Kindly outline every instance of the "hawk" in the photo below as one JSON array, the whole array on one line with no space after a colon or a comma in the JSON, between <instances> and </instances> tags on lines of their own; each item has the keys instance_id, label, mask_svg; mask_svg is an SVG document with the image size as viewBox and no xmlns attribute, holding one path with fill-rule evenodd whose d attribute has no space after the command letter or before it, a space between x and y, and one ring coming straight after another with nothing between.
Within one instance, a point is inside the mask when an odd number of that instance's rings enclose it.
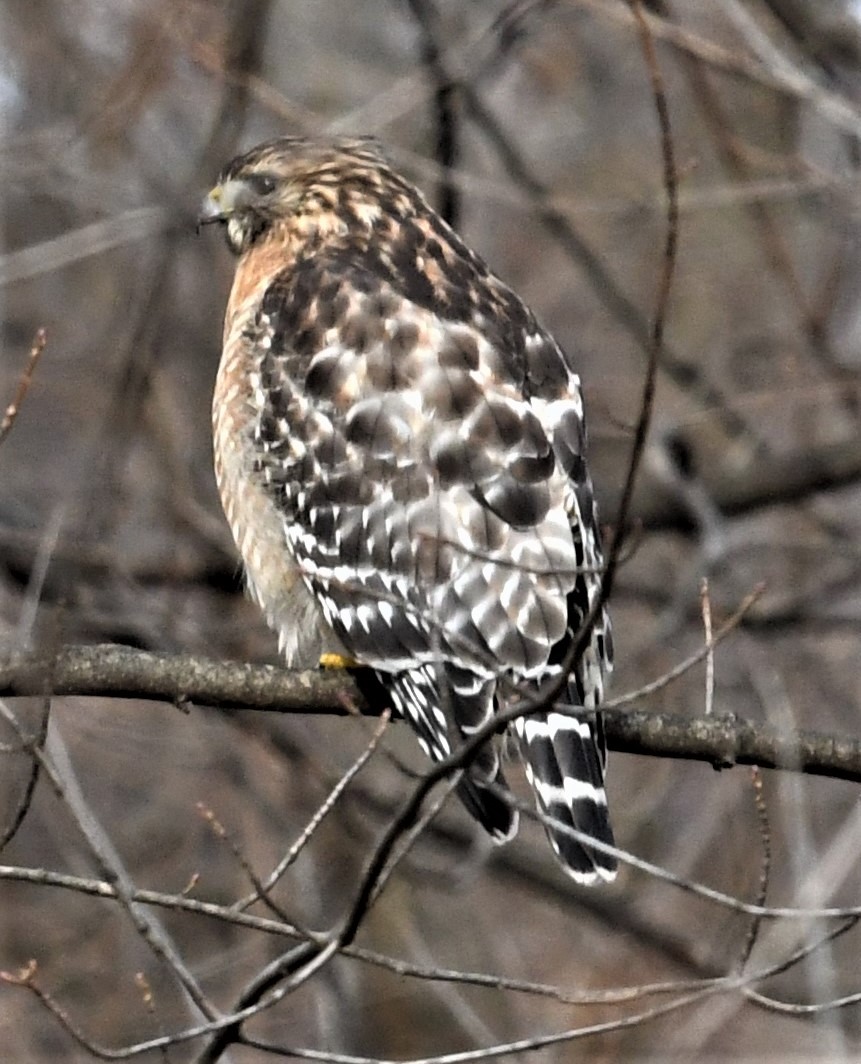
<instances>
[{"instance_id":1,"label":"hawk","mask_svg":"<svg viewBox=\"0 0 861 1064\"><path fill-rule=\"evenodd\" d=\"M566 651L599 592L603 559L593 491L585 457L586 434L580 382L570 360L529 309L432 209L417 189L394 170L371 138L284 138L261 144L227 164L205 202L200 221L221 223L238 262L227 309L213 408L215 469L223 505L246 571L248 587L275 631L288 665L360 664L434 760L444 759L498 710L559 673ZM573 879L589 884L614 878L616 861L565 832L567 825L605 843L613 843L604 788L605 744L600 715L574 715L551 708L510 725L555 853ZM500 842L516 832L517 812L508 801L498 738L486 744L458 783L465 808ZM567 679L567 703L593 711L599 704L613 658L609 619L602 610L581 659Z\"/></svg>"}]
</instances>

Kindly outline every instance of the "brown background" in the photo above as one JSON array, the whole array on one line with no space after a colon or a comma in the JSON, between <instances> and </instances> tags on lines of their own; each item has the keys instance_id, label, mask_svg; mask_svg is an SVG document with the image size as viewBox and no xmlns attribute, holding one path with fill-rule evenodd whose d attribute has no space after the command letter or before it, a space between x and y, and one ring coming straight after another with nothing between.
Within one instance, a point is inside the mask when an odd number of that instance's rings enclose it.
<instances>
[{"instance_id":1,"label":"brown background","mask_svg":"<svg viewBox=\"0 0 861 1064\"><path fill-rule=\"evenodd\" d=\"M298 131L374 132L430 196L436 196L434 87L421 63L422 37L409 3L270 0L34 0L0 7L0 121L4 247L0 260L0 404L11 398L38 326L49 340L21 413L0 453L0 636L4 647L96 640L242 660L276 661L275 644L242 589L212 480L209 405L232 262L214 232L194 235L195 206L226 158L264 137ZM653 19L680 172L680 248L653 429L635 507L639 530L613 599L618 664L614 694L659 677L703 642L699 581L708 575L715 625L761 580L769 590L738 633L716 653L714 709L780 725L858 733L859 478L858 36L841 4L715 4L686 0ZM599 266L589 268L542 224L534 201L462 99L456 103L461 231L578 357L591 415L592 463L604 518L612 526L643 385L643 332L653 311L665 224L657 128L646 68L626 5L608 1L518 4L438 2L434 30L452 76L467 78L514 150ZM147 702L55 699L51 742L137 885L178 892L228 904L249 889L242 866L194 808L207 804L262 876L276 863L370 734L361 722L175 709ZM506 850L468 849L469 821L451 804L393 881L363 930L360 944L427 966L488 972L578 990L727 975L738 964L751 920L628 868L611 889L582 893L564 881L534 823ZM400 976L342 958L254 1027L277 1043L371 1056L432 1056L635 1015L667 997L578 1007L504 988L473 988ZM0 880L0 967L12 972L36 957L40 982L90 1038L114 1048L192 1023L180 991L116 906L78 893ZM645 860L744 899L756 896L763 846L748 770L612 756L609 786L619 844ZM797 1016L764 1009L731 992L631 1028L534 1053L530 1060L857 1060L861 1051L856 1010ZM764 778L772 854L768 900L785 906L859 903L857 787L775 773ZM290 920L325 930L342 916L363 860L408 782L392 763L377 755L275 893ZM159 917L209 996L226 1011L245 982L288 941L165 911ZM75 822L73 798L58 799L43 778L22 827L0 861L103 877ZM90 1059L24 990L0 985L0 1056L25 1061ZM759 989L784 1001L820 1002L859 990L856 936L850 934ZM824 929L819 923L769 921L761 928L751 966L765 966ZM702 666L644 703L652 708L699 715L707 698ZM13 811L29 773L29 757L13 750L0 759L1 801ZM411 737L396 727L386 742L418 767ZM7 707L33 727L39 705L20 699ZM143 970L156 996L152 1015L134 982ZM502 34L493 19L507 13L518 32ZM264 1059L257 1050L234 1049L234 1061Z\"/></svg>"}]
</instances>

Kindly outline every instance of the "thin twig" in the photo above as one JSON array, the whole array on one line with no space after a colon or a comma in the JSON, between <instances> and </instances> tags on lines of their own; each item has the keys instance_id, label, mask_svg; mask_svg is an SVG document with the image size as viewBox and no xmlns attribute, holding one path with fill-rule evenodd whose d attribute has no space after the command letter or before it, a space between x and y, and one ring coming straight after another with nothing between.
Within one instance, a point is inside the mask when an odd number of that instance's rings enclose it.
<instances>
[{"instance_id":1,"label":"thin twig","mask_svg":"<svg viewBox=\"0 0 861 1064\"><path fill-rule=\"evenodd\" d=\"M462 774L456 771L451 776L438 796L428 807L409 830L405 831L400 842L388 863L381 872L369 902L369 909L375 904L383 892L392 875L400 863L408 854L418 839L436 817L458 785Z\"/></svg>"},{"instance_id":2,"label":"thin twig","mask_svg":"<svg viewBox=\"0 0 861 1064\"><path fill-rule=\"evenodd\" d=\"M242 849L211 809L202 802L197 802L197 809L207 822L216 837L227 845L254 888L253 901L261 900L268 910L277 918L287 921L288 917L285 912L271 897Z\"/></svg>"},{"instance_id":3,"label":"thin twig","mask_svg":"<svg viewBox=\"0 0 861 1064\"><path fill-rule=\"evenodd\" d=\"M660 134L663 179L667 200L666 235L652 327L639 414L616 522L616 531L598 593L578 634L565 658L555 693L555 697L562 693L564 680L586 650L595 624L611 594L638 475L652 418L658 368L664 356L664 331L677 254L679 217L677 196L678 186L674 147L668 107L661 73L648 25L644 18L639 0L629 0L641 30L641 45L649 73ZM552 700L548 694L546 705Z\"/></svg>"},{"instance_id":4,"label":"thin twig","mask_svg":"<svg viewBox=\"0 0 861 1064\"><path fill-rule=\"evenodd\" d=\"M404 1060L399 1064L473 1064L608 1033L629 1029L724 993L739 991L788 970L815 949L843 932L843 926L822 936L811 946L807 946L754 973L734 974L704 985L667 1003L622 1018L478 1049ZM279 1046L256 1039L245 1038L243 1044L271 1053L334 1064L396 1064L379 1058L362 1057L313 1049ZM853 995L836 1003L832 1003L832 1007L854 1003L861 995Z\"/></svg>"},{"instance_id":5,"label":"thin twig","mask_svg":"<svg viewBox=\"0 0 861 1064\"><path fill-rule=\"evenodd\" d=\"M758 905L765 906L767 897L771 863L771 833L767 805L764 797L761 773L757 765L751 768L751 782L753 790L761 847L761 867L756 901ZM755 915L750 924L737 966L737 971L743 971L750 959L762 922L762 917Z\"/></svg>"},{"instance_id":6,"label":"thin twig","mask_svg":"<svg viewBox=\"0 0 861 1064\"><path fill-rule=\"evenodd\" d=\"M854 390L856 375L837 358L828 337L826 322L815 310L794 260L792 252L767 201L753 200L745 206L760 241L766 261L785 288L788 308L795 313L801 333L807 340L810 352L823 368L832 384L838 389L842 405L852 417L858 417L858 405ZM690 59L686 65L692 89L691 98L696 101L705 117L725 166L738 181L745 181L751 177L751 168L744 150L735 133L729 111L722 102L705 71L697 61ZM727 4L733 18L744 20L746 37L763 38L753 19L739 8L737 3Z\"/></svg>"},{"instance_id":7,"label":"thin twig","mask_svg":"<svg viewBox=\"0 0 861 1064\"><path fill-rule=\"evenodd\" d=\"M136 930L152 951L172 972L189 999L204 1017L212 1019L218 1016L218 1010L211 1004L164 929L148 917L134 901L134 885L102 826L91 811L72 771L62 739L58 734L52 733L44 751L39 746L31 746L33 754L57 795L64 801L80 834L106 876L117 886L117 897ZM18 721L0 700L0 714L14 729L23 743L26 737ZM47 747L51 745L51 738L54 746L49 755Z\"/></svg>"},{"instance_id":8,"label":"thin twig","mask_svg":"<svg viewBox=\"0 0 861 1064\"><path fill-rule=\"evenodd\" d=\"M849 917L861 918L861 906L796 908L780 906L770 906L747 901L677 874L667 869L639 857L617 846L602 842L586 832L576 829L520 800L509 793L506 800L526 817L567 836L588 847L613 857L620 862L655 879L669 884L684 892L712 903L729 911L769 920L790 919L805 921L816 919L842 920ZM494 789L496 785L489 785L489 789Z\"/></svg>"},{"instance_id":9,"label":"thin twig","mask_svg":"<svg viewBox=\"0 0 861 1064\"><path fill-rule=\"evenodd\" d=\"M347 770L332 789L294 843L266 880L251 894L237 901L233 907L238 911L244 911L260 897L260 890L267 895L295 861L325 818L334 808L346 788L355 778L376 750L388 726L391 715L389 710L384 710L368 744L359 757Z\"/></svg>"},{"instance_id":10,"label":"thin twig","mask_svg":"<svg viewBox=\"0 0 861 1064\"><path fill-rule=\"evenodd\" d=\"M729 635L738 628L744 618L765 592L765 584L760 584L744 598L738 608L698 650L653 681L642 685L636 689L608 700L603 705L603 709L618 709L637 701L643 700L669 686L705 658Z\"/></svg>"},{"instance_id":11,"label":"thin twig","mask_svg":"<svg viewBox=\"0 0 861 1064\"><path fill-rule=\"evenodd\" d=\"M146 240L167 232L175 220L168 209L161 207L140 207L87 225L34 245L16 250L0 256L0 287L37 277L116 248Z\"/></svg>"},{"instance_id":12,"label":"thin twig","mask_svg":"<svg viewBox=\"0 0 861 1064\"><path fill-rule=\"evenodd\" d=\"M845 97L825 89L797 69L776 71L768 68L739 48L726 48L656 15L647 14L645 18L653 36L684 54L693 56L718 71L753 84L761 85L792 99L802 101L818 112L836 128L856 136L861 136L861 113L856 105ZM618 4L599 0L571 0L576 6L588 9L605 19L619 23L631 24L631 14Z\"/></svg>"},{"instance_id":13,"label":"thin twig","mask_svg":"<svg viewBox=\"0 0 861 1064\"><path fill-rule=\"evenodd\" d=\"M714 662L714 644L712 632L712 625L711 604L708 577L703 577L700 590L701 607L706 651L705 663L706 667L705 700L704 712L707 717L713 713L714 699L715 669Z\"/></svg>"},{"instance_id":14,"label":"thin twig","mask_svg":"<svg viewBox=\"0 0 861 1064\"><path fill-rule=\"evenodd\" d=\"M452 180L452 171L457 164L459 156L459 124L457 106L457 84L449 76L442 59L441 51L433 24L437 13L423 0L406 0L421 34L422 59L434 84L434 112L436 131L434 155L442 174L439 191L438 206L439 213L450 226L457 228L460 212L459 186Z\"/></svg>"},{"instance_id":15,"label":"thin twig","mask_svg":"<svg viewBox=\"0 0 861 1064\"><path fill-rule=\"evenodd\" d=\"M1 853L17 833L30 807L40 774L41 763L39 758L31 753L34 748L43 749L46 740L51 707L51 695L46 695L42 701L42 710L36 735L31 738L22 740L22 748L31 754L30 769L23 793L7 825L0 834L0 851Z\"/></svg>"},{"instance_id":16,"label":"thin twig","mask_svg":"<svg viewBox=\"0 0 861 1064\"><path fill-rule=\"evenodd\" d=\"M0 424L0 444L2 444L11 430L18 415L19 410L30 388L35 370L47 342L47 334L44 327L40 327L37 331L30 349L27 362L21 374L15 395L6 409Z\"/></svg>"}]
</instances>

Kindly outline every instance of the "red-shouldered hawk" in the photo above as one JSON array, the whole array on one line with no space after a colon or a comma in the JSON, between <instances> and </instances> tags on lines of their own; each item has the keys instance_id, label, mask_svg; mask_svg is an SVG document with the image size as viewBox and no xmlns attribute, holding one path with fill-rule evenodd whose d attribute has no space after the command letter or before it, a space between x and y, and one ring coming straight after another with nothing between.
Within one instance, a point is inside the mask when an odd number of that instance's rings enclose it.
<instances>
[{"instance_id":1,"label":"red-shouldered hawk","mask_svg":"<svg viewBox=\"0 0 861 1064\"><path fill-rule=\"evenodd\" d=\"M223 352L214 397L215 467L223 505L246 569L248 585L276 633L288 664L307 667L329 654L367 666L431 758L443 759L517 692L528 693L555 673L599 589L602 560L598 523L585 456L585 427L580 384L569 359L526 306L440 218L416 189L388 165L374 141L365 138L311 139L288 137L262 144L228 164L205 202L201 222L222 222L238 264L226 314ZM604 786L605 744L600 718L548 711L513 724L539 810L606 843L612 843ZM458 791L468 811L500 842L516 832L517 812L508 804L496 739L466 771ZM613 655L608 617L602 614L568 685L568 702L589 709L599 704ZM581 883L609 880L615 875L615 860L549 825L547 834L564 868Z\"/></svg>"}]
</instances>

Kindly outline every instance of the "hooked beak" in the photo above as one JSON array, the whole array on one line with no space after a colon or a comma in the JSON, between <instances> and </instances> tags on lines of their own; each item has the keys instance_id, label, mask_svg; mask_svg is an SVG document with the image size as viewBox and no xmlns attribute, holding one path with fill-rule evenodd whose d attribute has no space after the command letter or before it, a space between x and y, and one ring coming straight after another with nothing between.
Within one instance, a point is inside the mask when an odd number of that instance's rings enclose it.
<instances>
[{"instance_id":1,"label":"hooked beak","mask_svg":"<svg viewBox=\"0 0 861 1064\"><path fill-rule=\"evenodd\" d=\"M228 179L214 186L204 200L197 221L198 232L203 225L227 222L230 216L238 210L251 206L253 202L253 194L246 182L238 179Z\"/></svg>"},{"instance_id":2,"label":"hooked beak","mask_svg":"<svg viewBox=\"0 0 861 1064\"><path fill-rule=\"evenodd\" d=\"M226 221L229 212L225 209L224 196L224 186L217 185L206 195L197 218L196 230L198 234L203 226L210 224Z\"/></svg>"}]
</instances>

